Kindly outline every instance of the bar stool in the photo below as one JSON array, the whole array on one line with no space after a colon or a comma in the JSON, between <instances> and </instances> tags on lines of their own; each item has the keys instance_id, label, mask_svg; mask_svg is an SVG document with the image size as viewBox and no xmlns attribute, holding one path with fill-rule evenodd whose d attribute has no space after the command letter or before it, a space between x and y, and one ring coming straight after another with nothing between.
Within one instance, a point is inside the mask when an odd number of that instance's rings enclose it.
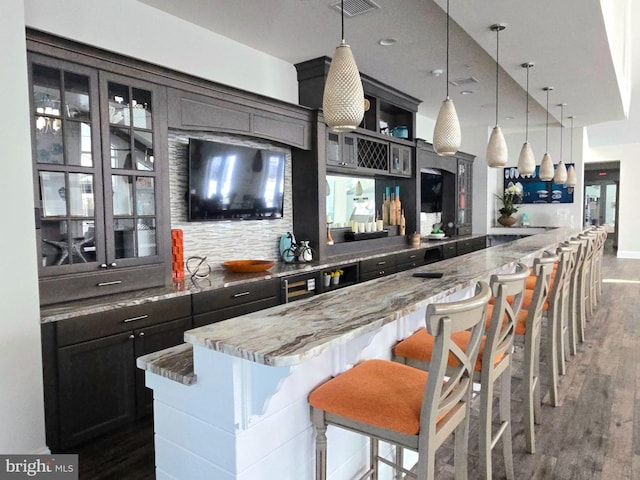
<instances>
[{"instance_id":1,"label":"bar stool","mask_svg":"<svg viewBox=\"0 0 640 480\"><path fill-rule=\"evenodd\" d=\"M529 268L521 263L516 266L515 273L491 275L490 284L494 303L488 307L485 335L481 342L477 360L475 364L474 380L480 382L480 410L479 449L481 478L491 480L492 476L492 460L491 455L493 447L502 439L506 475L509 480L514 479L512 451L511 418L511 362L514 330L521 304L526 280L529 274ZM424 328L394 346L394 360L408 365L426 370L430 370L431 354L435 340ZM494 436L492 432L494 386L500 378L499 410L500 416L500 427ZM454 336L454 341L463 347L468 340L467 333Z\"/></svg>"},{"instance_id":2,"label":"bar stool","mask_svg":"<svg viewBox=\"0 0 640 480\"><path fill-rule=\"evenodd\" d=\"M536 277L535 285L532 295L529 309L521 309L515 328L515 334L524 337L524 419L526 449L531 453L535 453L535 436L534 423L539 423L541 416L541 403L539 373L540 369L539 365L543 306L550 289L550 278L555 264L558 260L557 256L551 252L544 252L543 256L534 260L533 273Z\"/></svg>"},{"instance_id":3,"label":"bar stool","mask_svg":"<svg viewBox=\"0 0 640 480\"><path fill-rule=\"evenodd\" d=\"M473 298L444 304L427 305L425 321L428 332L436 337L430 373L387 360L367 360L320 385L309 396L312 423L316 433L316 480L326 480L326 431L328 424L370 436L370 465L361 478L377 478L379 462L391 465L398 479L402 474L423 480L433 480L434 476L436 450L453 432L455 437L455 450L454 457L457 480L467 479L467 444L473 368L476 361L484 326L490 290L486 283L478 282ZM407 448L419 453L417 463L410 471L377 453L379 439L394 444L398 448ZM453 342L452 335L467 331L470 337L465 349ZM458 365L447 370L447 364L451 355L457 359Z\"/></svg>"},{"instance_id":4,"label":"bar stool","mask_svg":"<svg viewBox=\"0 0 640 480\"><path fill-rule=\"evenodd\" d=\"M593 316L593 306L591 300L591 286L590 282L594 256L595 252L595 237L591 235L583 233L577 236L586 241L585 256L583 262L583 267L582 280L583 284L582 295L583 295L582 300L584 304L585 316L586 320L586 314ZM584 327L583 325L582 334L582 339L584 342Z\"/></svg>"},{"instance_id":5,"label":"bar stool","mask_svg":"<svg viewBox=\"0 0 640 480\"><path fill-rule=\"evenodd\" d=\"M574 354L577 352L577 342L584 342L584 331L586 319L585 303L584 301L586 285L585 266L587 248L588 244L587 240L578 236L570 239L567 243L578 247L575 261L576 265L572 280L572 297L570 301L570 316L575 324L572 326L573 332L573 339L570 344ZM570 328L570 339L572 338Z\"/></svg>"},{"instance_id":6,"label":"bar stool","mask_svg":"<svg viewBox=\"0 0 640 480\"><path fill-rule=\"evenodd\" d=\"M582 261L582 256L583 252L581 242L569 240L563 243L562 245L572 250L570 270L567 283L569 293L566 322L563 326L563 335L566 335L565 359L568 360L568 354L573 355L577 355L577 305L576 294L578 286L579 268Z\"/></svg>"}]
</instances>

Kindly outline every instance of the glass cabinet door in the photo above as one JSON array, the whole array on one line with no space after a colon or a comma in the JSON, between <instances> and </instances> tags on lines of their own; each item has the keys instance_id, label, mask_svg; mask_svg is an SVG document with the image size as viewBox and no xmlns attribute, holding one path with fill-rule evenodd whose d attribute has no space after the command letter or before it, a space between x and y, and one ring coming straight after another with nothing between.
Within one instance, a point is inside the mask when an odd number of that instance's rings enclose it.
<instances>
[{"instance_id":1,"label":"glass cabinet door","mask_svg":"<svg viewBox=\"0 0 640 480\"><path fill-rule=\"evenodd\" d=\"M94 270L97 262L104 262L104 247L101 243L103 227L103 218L95 203L102 197L99 151L97 103L92 102L97 96L97 76L90 70L79 66L57 62L53 65L50 60L34 56L30 62L33 142L34 173L36 177L35 201L39 214L39 266L43 274L58 272L62 268L68 270Z\"/></svg>"},{"instance_id":2,"label":"glass cabinet door","mask_svg":"<svg viewBox=\"0 0 640 480\"><path fill-rule=\"evenodd\" d=\"M467 170L468 166L465 162L459 162L458 167L458 174L457 178L458 186L458 206L457 224L460 226L467 224L466 208L468 200L468 174Z\"/></svg>"},{"instance_id":3,"label":"glass cabinet door","mask_svg":"<svg viewBox=\"0 0 640 480\"><path fill-rule=\"evenodd\" d=\"M158 255L157 221L158 217L157 199L158 175L154 157L155 142L153 109L155 104L153 90L134 85L117 77L108 77L101 82L106 95L104 102L108 119L105 123L103 148L105 158L104 175L111 180L105 183L105 195L108 200L105 204L108 254L108 262L118 265L126 265L128 261L150 259Z\"/></svg>"}]
</instances>

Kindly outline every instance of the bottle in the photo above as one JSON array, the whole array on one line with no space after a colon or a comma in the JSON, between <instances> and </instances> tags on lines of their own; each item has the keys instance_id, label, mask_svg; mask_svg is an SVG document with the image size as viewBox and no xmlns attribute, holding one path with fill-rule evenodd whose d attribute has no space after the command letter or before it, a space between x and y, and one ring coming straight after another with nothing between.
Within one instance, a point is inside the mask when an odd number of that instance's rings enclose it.
<instances>
[{"instance_id":1,"label":"bottle","mask_svg":"<svg viewBox=\"0 0 640 480\"><path fill-rule=\"evenodd\" d=\"M400 187L396 185L395 192L395 205L394 203L395 212L396 224L400 225L400 220L402 212L400 197Z\"/></svg>"},{"instance_id":2,"label":"bottle","mask_svg":"<svg viewBox=\"0 0 640 480\"><path fill-rule=\"evenodd\" d=\"M401 235L405 235L406 227L406 221L404 213L404 210L402 210L401 213L400 221L399 226L400 224L399 233Z\"/></svg>"},{"instance_id":3,"label":"bottle","mask_svg":"<svg viewBox=\"0 0 640 480\"><path fill-rule=\"evenodd\" d=\"M383 194L382 210L383 220L383 224L389 225L389 219L388 200L388 196L385 194Z\"/></svg>"},{"instance_id":4,"label":"bottle","mask_svg":"<svg viewBox=\"0 0 640 480\"><path fill-rule=\"evenodd\" d=\"M391 198L389 204L389 224L392 225L397 225L398 223L396 215L395 201L395 197L394 193L391 193Z\"/></svg>"}]
</instances>

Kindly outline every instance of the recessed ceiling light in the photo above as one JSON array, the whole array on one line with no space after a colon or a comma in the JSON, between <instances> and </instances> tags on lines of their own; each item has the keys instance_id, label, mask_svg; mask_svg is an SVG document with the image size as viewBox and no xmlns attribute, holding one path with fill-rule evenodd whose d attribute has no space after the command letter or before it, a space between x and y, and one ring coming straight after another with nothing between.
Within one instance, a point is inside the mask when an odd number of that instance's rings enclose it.
<instances>
[{"instance_id":1,"label":"recessed ceiling light","mask_svg":"<svg viewBox=\"0 0 640 480\"><path fill-rule=\"evenodd\" d=\"M383 38L378 41L378 44L382 46L389 46L393 45L397 43L397 39L391 38Z\"/></svg>"},{"instance_id":2,"label":"recessed ceiling light","mask_svg":"<svg viewBox=\"0 0 640 480\"><path fill-rule=\"evenodd\" d=\"M463 95L470 95L475 93L474 91L470 90L464 90L460 91L460 94Z\"/></svg>"}]
</instances>

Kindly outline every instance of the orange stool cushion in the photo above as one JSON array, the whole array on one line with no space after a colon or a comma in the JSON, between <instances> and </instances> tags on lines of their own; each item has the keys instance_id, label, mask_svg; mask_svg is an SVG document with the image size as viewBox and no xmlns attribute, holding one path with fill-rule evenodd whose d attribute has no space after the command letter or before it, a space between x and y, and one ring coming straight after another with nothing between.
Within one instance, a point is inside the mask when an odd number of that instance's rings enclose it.
<instances>
[{"instance_id":1,"label":"orange stool cushion","mask_svg":"<svg viewBox=\"0 0 640 480\"><path fill-rule=\"evenodd\" d=\"M529 311L522 307L520 311L519 311L517 320L515 324L515 328L514 330L516 335L526 335L526 326L527 322L528 312Z\"/></svg>"},{"instance_id":2,"label":"orange stool cushion","mask_svg":"<svg viewBox=\"0 0 640 480\"><path fill-rule=\"evenodd\" d=\"M313 407L367 424L392 430L405 434L414 435L419 432L420 418L423 396L428 376L427 372L398 363L385 360L368 360L322 384L309 394L309 402Z\"/></svg>"},{"instance_id":3,"label":"orange stool cushion","mask_svg":"<svg viewBox=\"0 0 640 480\"><path fill-rule=\"evenodd\" d=\"M435 337L431 336L424 327L406 339L398 343L394 348L394 355L407 358L430 363L435 342ZM452 334L452 339L461 349L466 350L471 334L465 331ZM475 371L480 371L482 367L482 360L486 338L484 336L481 341L480 347L476 363L474 367ZM449 353L448 364L451 367L457 367L460 363L454 354ZM505 354L500 354L494 360L494 365L500 362Z\"/></svg>"},{"instance_id":4,"label":"orange stool cushion","mask_svg":"<svg viewBox=\"0 0 640 480\"><path fill-rule=\"evenodd\" d=\"M523 296L522 308L527 309L531 306L533 297L534 290L530 289L526 289ZM543 310L548 310L549 306L549 304L548 300L545 300L543 304Z\"/></svg>"}]
</instances>

